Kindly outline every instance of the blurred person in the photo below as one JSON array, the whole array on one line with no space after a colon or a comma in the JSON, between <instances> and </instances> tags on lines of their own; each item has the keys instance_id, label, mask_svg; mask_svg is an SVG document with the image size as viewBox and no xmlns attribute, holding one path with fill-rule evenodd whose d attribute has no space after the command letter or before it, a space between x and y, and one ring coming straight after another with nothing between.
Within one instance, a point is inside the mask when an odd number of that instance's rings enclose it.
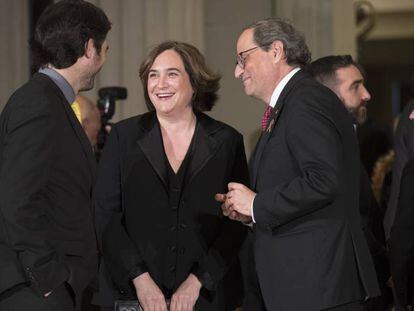
<instances>
[{"instance_id":1,"label":"blurred person","mask_svg":"<svg viewBox=\"0 0 414 311\"><path fill-rule=\"evenodd\" d=\"M395 156L393 164L390 196L384 219L384 225L386 237L389 238L391 230L393 225L398 203L402 172L405 165L410 159L414 158L414 121L409 117L413 114L414 108L414 101L406 105L401 114L399 120L394 138L394 148Z\"/></svg>"},{"instance_id":2,"label":"blurred person","mask_svg":"<svg viewBox=\"0 0 414 311\"><path fill-rule=\"evenodd\" d=\"M414 217L414 193L413 189L414 181L414 157L406 163L402 172L398 203L395 219L390 235L389 243L390 253L391 270L393 281L393 285L398 304L396 310L410 310L414 303L414 225L413 221Z\"/></svg>"},{"instance_id":3,"label":"blurred person","mask_svg":"<svg viewBox=\"0 0 414 311\"><path fill-rule=\"evenodd\" d=\"M101 158L95 192L96 218L99 241L102 247L104 260L121 299L137 299L144 310L166 310L168 300L170 310L225 310L223 280L229 267L236 258L246 232L245 226L222 215L220 206L214 199L215 193L224 191L228 182L234 180L244 184L248 184L248 175L242 136L232 128L202 113L211 110L216 100L220 77L212 72L206 65L204 58L195 47L186 43L166 41L153 48L140 66L140 75L146 101L153 111L119 122L113 126Z\"/></svg>"},{"instance_id":4,"label":"blurred person","mask_svg":"<svg viewBox=\"0 0 414 311\"><path fill-rule=\"evenodd\" d=\"M95 275L97 268L97 250L92 217L91 193L94 180L95 162L90 144L71 107L77 92L93 88L95 77L105 62L108 48L106 37L111 25L105 13L100 9L85 1L62 0L46 8L37 22L31 44L33 66L38 72L11 96L0 117L0 238L0 310L73 310L80 307L83 291Z\"/></svg>"},{"instance_id":5,"label":"blurred person","mask_svg":"<svg viewBox=\"0 0 414 311\"><path fill-rule=\"evenodd\" d=\"M244 28L237 42L237 58L235 76L241 80L246 94L261 100L268 105L262 123L263 131L250 162L252 190L236 182L229 183L227 193L217 195L217 199L223 202L222 211L231 218L245 222L251 219L255 233L254 247L257 274L266 309L287 311L310 310L361 310L360 303L368 297L376 296L379 291L371 258L360 226L358 210L359 175L358 145L352 123L352 119L336 95L313 79L301 69L310 62L310 54L303 37L292 25L281 19L272 18L256 22Z\"/></svg>"},{"instance_id":6,"label":"blurred person","mask_svg":"<svg viewBox=\"0 0 414 311\"><path fill-rule=\"evenodd\" d=\"M77 95L76 100L79 106L80 112L80 121L83 128L92 146L95 147L98 141L98 134L101 128L101 117L100 112L96 104L86 97L81 95Z\"/></svg>"},{"instance_id":7,"label":"blurred person","mask_svg":"<svg viewBox=\"0 0 414 311\"><path fill-rule=\"evenodd\" d=\"M366 118L366 106L371 97L364 85L364 77L362 68L354 61L350 55L330 55L318 59L312 62L308 69L311 75L318 81L332 90L338 96L345 107L353 117L354 121L355 127L364 122ZM361 162L359 210L362 222L362 226L371 254L373 258L381 290L383 296L373 298L364 304L364 310L380 311L388 309L387 295L389 290L386 284L390 276L385 245L385 237L382 225L382 216L381 211L373 193L369 176Z\"/></svg>"}]
</instances>

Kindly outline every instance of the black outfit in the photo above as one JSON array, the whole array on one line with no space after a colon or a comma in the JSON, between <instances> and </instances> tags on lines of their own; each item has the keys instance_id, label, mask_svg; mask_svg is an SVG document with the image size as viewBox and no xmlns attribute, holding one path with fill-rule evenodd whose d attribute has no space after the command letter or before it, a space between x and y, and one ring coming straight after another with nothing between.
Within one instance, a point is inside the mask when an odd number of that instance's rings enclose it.
<instances>
[{"instance_id":1,"label":"black outfit","mask_svg":"<svg viewBox=\"0 0 414 311\"><path fill-rule=\"evenodd\" d=\"M408 118L409 116L414 109L414 101L409 104L407 104L401 114L394 139L394 146L395 156L393 164L392 177L391 191L387 209L384 218L384 227L387 240L390 235L391 228L392 228L398 204L401 180L402 172L404 167L408 160L414 158L414 122Z\"/></svg>"},{"instance_id":2,"label":"black outfit","mask_svg":"<svg viewBox=\"0 0 414 311\"><path fill-rule=\"evenodd\" d=\"M413 189L414 181L414 159L410 159L404 168L402 175L398 205L395 220L391 232L389 242L390 251L391 273L394 281L395 291L399 304L405 306L414 304L414 221L414 193Z\"/></svg>"},{"instance_id":3,"label":"black outfit","mask_svg":"<svg viewBox=\"0 0 414 311\"><path fill-rule=\"evenodd\" d=\"M75 298L78 306L81 300L83 291L96 273L97 265L97 250L92 217L91 194L96 164L89 141L75 115L60 89L48 76L37 72L30 81L13 94L0 116L0 291L0 309L6 308L10 301L14 301L15 310L33 310L43 304L46 310L49 302L45 302L44 294L52 290L51 296L46 300L64 301L65 291ZM62 303L57 309L62 310L72 307ZM61 295L62 299L52 298Z\"/></svg>"},{"instance_id":4,"label":"black outfit","mask_svg":"<svg viewBox=\"0 0 414 311\"><path fill-rule=\"evenodd\" d=\"M189 152L177 175L172 172L165 155L160 129L155 112L151 112L118 123L112 129L100 161L98 178L95 191L96 217L99 241L102 245L104 260L114 282L123 298L136 297L131 280L142 273L147 271L168 299L191 272L197 276L203 286L196 306L198 310L223 310L224 304L223 278L231 264L235 261L239 249L244 240L246 229L242 224L230 220L222 215L220 204L214 200L214 194L227 192L227 183L233 181L248 184L248 176L242 136L229 126L214 120L202 113L197 113L197 126Z\"/></svg>"},{"instance_id":5,"label":"black outfit","mask_svg":"<svg viewBox=\"0 0 414 311\"><path fill-rule=\"evenodd\" d=\"M251 160L252 187L257 193L253 204L255 239L255 257L259 283L267 310L290 311L304 310L313 311L331 308L350 303L355 303L380 294L371 257L362 231L358 207L360 174L357 141L351 117L335 94L299 70L289 81L279 97L266 130L260 138Z\"/></svg>"},{"instance_id":6,"label":"black outfit","mask_svg":"<svg viewBox=\"0 0 414 311\"><path fill-rule=\"evenodd\" d=\"M372 298L363 304L364 311L386 311L392 299L392 294L387 284L387 282L390 276L388 256L385 241L385 234L384 234L382 213L378 203L374 197L369 177L361 162L360 196L359 203L359 208L361 217L362 227L374 264L381 292L381 296Z\"/></svg>"}]
</instances>

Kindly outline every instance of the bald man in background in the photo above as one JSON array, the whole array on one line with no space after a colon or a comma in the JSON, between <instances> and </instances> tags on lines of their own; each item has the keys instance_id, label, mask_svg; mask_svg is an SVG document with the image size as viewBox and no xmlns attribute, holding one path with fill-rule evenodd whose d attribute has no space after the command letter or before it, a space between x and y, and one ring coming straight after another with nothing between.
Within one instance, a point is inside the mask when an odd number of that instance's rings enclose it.
<instances>
[{"instance_id":1,"label":"bald man in background","mask_svg":"<svg viewBox=\"0 0 414 311\"><path fill-rule=\"evenodd\" d=\"M91 144L94 148L97 144L98 138L98 134L101 128L101 117L100 112L96 104L86 97L78 94L75 101L78 103L80 115L78 117L85 132Z\"/></svg>"}]
</instances>

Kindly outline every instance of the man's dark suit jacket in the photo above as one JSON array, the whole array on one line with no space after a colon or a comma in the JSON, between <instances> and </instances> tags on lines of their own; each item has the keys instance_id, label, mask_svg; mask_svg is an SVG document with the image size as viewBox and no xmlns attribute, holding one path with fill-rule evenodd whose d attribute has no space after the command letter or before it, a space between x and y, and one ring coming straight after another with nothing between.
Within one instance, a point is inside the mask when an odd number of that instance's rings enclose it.
<instances>
[{"instance_id":1,"label":"man's dark suit jacket","mask_svg":"<svg viewBox=\"0 0 414 311\"><path fill-rule=\"evenodd\" d=\"M394 282L395 290L399 303L404 306L414 304L414 193L413 189L414 181L414 159L410 159L404 168L402 175L399 200L395 220L391 232L389 241L390 251L391 273Z\"/></svg>"},{"instance_id":2,"label":"man's dark suit jacket","mask_svg":"<svg viewBox=\"0 0 414 311\"><path fill-rule=\"evenodd\" d=\"M409 116L414 109L414 102L410 102L404 109L401 114L395 136L394 141L394 146L395 156L393 165L391 189L390 197L384 218L384 227L385 233L387 240L390 236L391 228L392 228L398 204L402 172L404 167L408 160L414 158L414 121L409 119Z\"/></svg>"},{"instance_id":3,"label":"man's dark suit jacket","mask_svg":"<svg viewBox=\"0 0 414 311\"><path fill-rule=\"evenodd\" d=\"M70 285L77 299L81 297L82 292L96 272L97 262L96 240L93 227L91 201L91 194L95 164L91 146L82 128L64 95L54 82L47 75L36 73L30 81L14 93L5 107L0 118L0 284L0 294L26 282L40 297L66 282Z\"/></svg>"},{"instance_id":4,"label":"man's dark suit jacket","mask_svg":"<svg viewBox=\"0 0 414 311\"><path fill-rule=\"evenodd\" d=\"M160 130L155 112L150 112L121 122L114 126L108 139L99 165L97 182L95 190L96 218L99 242L102 244L104 260L115 284L123 297L136 296L130 280L147 271L168 298L191 273L195 274L204 286L196 306L197 310L223 310L223 278L230 264L235 260L246 233L245 226L222 215L220 204L214 200L214 194L227 192L227 183L233 181L248 184L248 173L243 144L242 136L230 127L201 113L196 114L198 123L185 179L180 195L171 190L167 181L167 164Z\"/></svg>"},{"instance_id":5,"label":"man's dark suit jacket","mask_svg":"<svg viewBox=\"0 0 414 311\"><path fill-rule=\"evenodd\" d=\"M273 112L272 118L257 145L251 160L252 185L257 193L254 202L255 234L255 256L259 282L267 310L293 311L302 310L318 310L360 300L380 294L371 257L362 231L358 207L360 174L357 142L350 115L334 93L299 71L291 79L283 90Z\"/></svg>"}]
</instances>

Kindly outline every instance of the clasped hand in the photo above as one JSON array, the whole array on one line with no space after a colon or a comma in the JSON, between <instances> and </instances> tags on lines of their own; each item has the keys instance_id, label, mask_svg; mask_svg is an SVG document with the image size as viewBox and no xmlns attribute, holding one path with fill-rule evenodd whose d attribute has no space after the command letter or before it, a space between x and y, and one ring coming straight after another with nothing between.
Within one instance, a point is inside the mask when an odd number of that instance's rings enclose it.
<instances>
[{"instance_id":1,"label":"clasped hand","mask_svg":"<svg viewBox=\"0 0 414 311\"><path fill-rule=\"evenodd\" d=\"M167 305L163 293L152 279L148 273L144 273L133 280L139 302L144 311L167 311ZM199 296L199 293L202 285L197 278L191 273L186 280L182 283L173 295L170 302L170 311L192 311Z\"/></svg>"},{"instance_id":2,"label":"clasped hand","mask_svg":"<svg viewBox=\"0 0 414 311\"><path fill-rule=\"evenodd\" d=\"M251 220L251 209L252 203L256 195L256 193L251 190L247 187L242 184L233 182L228 184L228 189L229 191L225 194L221 194L219 193L215 195L215 200L222 203L221 207L223 214L231 219L245 223L250 222Z\"/></svg>"}]
</instances>

